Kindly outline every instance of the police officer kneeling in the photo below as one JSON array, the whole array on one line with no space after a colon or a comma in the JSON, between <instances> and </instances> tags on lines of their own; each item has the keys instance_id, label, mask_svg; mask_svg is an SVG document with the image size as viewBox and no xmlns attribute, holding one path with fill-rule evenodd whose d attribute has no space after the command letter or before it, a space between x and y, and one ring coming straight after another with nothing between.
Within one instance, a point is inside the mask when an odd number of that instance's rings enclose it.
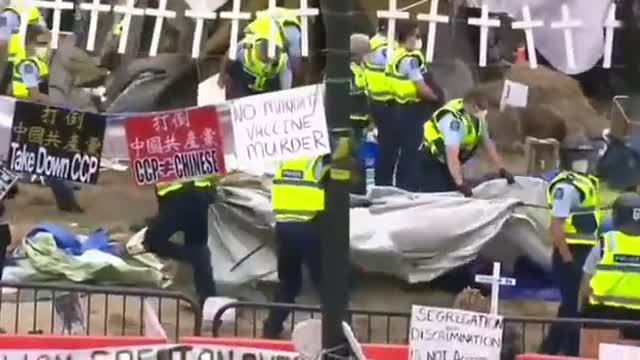
<instances>
[{"instance_id":1,"label":"police officer kneeling","mask_svg":"<svg viewBox=\"0 0 640 360\"><path fill-rule=\"evenodd\" d=\"M579 286L582 275L582 267L593 245L597 243L601 221L601 214L599 208L599 180L591 174L597 165L598 151L583 135L574 135L564 140L561 147L560 156L562 170L550 183L548 189L548 200L553 213L549 230L553 240L554 248L552 259L552 273L561 294L561 303L558 309L557 318L573 318L578 316L578 298ZM579 349L579 328L571 324L554 323L542 344L542 353L553 355L563 354L576 357Z\"/></svg>"},{"instance_id":2,"label":"police officer kneeling","mask_svg":"<svg viewBox=\"0 0 640 360\"><path fill-rule=\"evenodd\" d=\"M416 173L419 179L416 189L420 192L436 192L459 191L467 197L472 197L472 188L463 179L462 165L474 156L478 147L482 146L489 157L499 171L500 176L506 179L509 184L513 184L515 180L512 174L506 169L502 159L489 135L486 119L488 103L486 96L476 92L470 92L463 98L452 100L436 111L424 125L424 142L421 147L421 153L415 165L417 169Z\"/></svg>"},{"instance_id":3,"label":"police officer kneeling","mask_svg":"<svg viewBox=\"0 0 640 360\"><path fill-rule=\"evenodd\" d=\"M274 177L271 192L272 207L276 218L275 233L277 252L277 268L279 283L273 302L282 303L293 303L301 291L302 283L302 265L306 265L315 289L320 291L322 252L320 215L324 209L325 201L325 195L323 179L327 169L328 157L315 156L284 161L279 164ZM283 328L283 324L290 310L279 308L271 310L263 325L263 337L275 339L279 338Z\"/></svg>"},{"instance_id":4,"label":"police officer kneeling","mask_svg":"<svg viewBox=\"0 0 640 360\"><path fill-rule=\"evenodd\" d=\"M202 306L207 298L216 295L211 259L208 243L208 214L210 199L209 193L212 185L210 180L205 178L193 180L178 180L171 182L156 184L156 194L158 198L158 214L152 221L145 233L143 242L146 249L161 256L188 263L193 267L194 280L200 306ZM181 231L184 233L184 245L175 244L169 240L174 234Z\"/></svg>"},{"instance_id":5,"label":"police officer kneeling","mask_svg":"<svg viewBox=\"0 0 640 360\"><path fill-rule=\"evenodd\" d=\"M640 293L638 289L640 285L640 195L633 193L626 193L621 195L614 201L612 208L613 230L602 235L599 243L592 248L585 263L582 290L583 299L588 297L588 302L583 310L583 317L617 320L640 320ZM640 339L640 328L636 327L622 327L622 334L624 338ZM603 328L599 324L593 327Z\"/></svg>"}]
</instances>

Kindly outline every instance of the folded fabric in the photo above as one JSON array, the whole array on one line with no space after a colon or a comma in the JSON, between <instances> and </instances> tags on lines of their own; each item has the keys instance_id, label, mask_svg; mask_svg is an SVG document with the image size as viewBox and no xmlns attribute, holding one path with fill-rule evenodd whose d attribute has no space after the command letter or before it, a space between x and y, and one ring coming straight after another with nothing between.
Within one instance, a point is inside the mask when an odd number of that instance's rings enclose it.
<instances>
[{"instance_id":1,"label":"folded fabric","mask_svg":"<svg viewBox=\"0 0 640 360\"><path fill-rule=\"evenodd\" d=\"M28 239L41 231L52 235L58 248L72 255L80 255L89 250L99 250L113 255L117 255L117 251L115 247L110 244L108 233L103 229L98 229L88 235L86 239L82 242L77 238L76 234L57 224L46 223L38 225L27 234Z\"/></svg>"}]
</instances>

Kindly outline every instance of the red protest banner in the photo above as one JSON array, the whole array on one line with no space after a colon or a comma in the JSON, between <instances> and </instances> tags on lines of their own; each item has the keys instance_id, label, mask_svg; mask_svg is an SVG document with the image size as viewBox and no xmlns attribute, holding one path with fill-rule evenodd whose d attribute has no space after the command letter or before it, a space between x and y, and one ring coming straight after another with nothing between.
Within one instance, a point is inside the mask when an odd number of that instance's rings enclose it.
<instances>
[{"instance_id":1,"label":"red protest banner","mask_svg":"<svg viewBox=\"0 0 640 360\"><path fill-rule=\"evenodd\" d=\"M223 174L225 170L222 142L216 108L211 106L154 113L134 116L127 118L125 124L125 130L133 178L139 186L180 179L186 179L209 175Z\"/></svg>"}]
</instances>

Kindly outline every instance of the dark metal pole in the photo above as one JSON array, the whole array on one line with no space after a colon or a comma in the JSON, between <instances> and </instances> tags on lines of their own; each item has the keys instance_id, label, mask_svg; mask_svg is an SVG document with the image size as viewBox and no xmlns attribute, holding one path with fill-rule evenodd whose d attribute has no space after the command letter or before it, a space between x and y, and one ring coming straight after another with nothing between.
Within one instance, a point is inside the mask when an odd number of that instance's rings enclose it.
<instances>
[{"instance_id":1,"label":"dark metal pole","mask_svg":"<svg viewBox=\"0 0 640 360\"><path fill-rule=\"evenodd\" d=\"M327 42L326 83L325 101L327 122L334 145L332 151L332 164L326 184L326 210L324 216L323 241L322 322L323 327L322 336L323 350L335 350L325 355L325 359L334 357L329 354L346 355L346 344L341 325L345 318L348 301L349 261L349 184L351 179L349 142L351 131L349 116L350 109L349 90L351 76L350 65L349 41L352 28L351 21L352 0L322 0Z\"/></svg>"}]
</instances>

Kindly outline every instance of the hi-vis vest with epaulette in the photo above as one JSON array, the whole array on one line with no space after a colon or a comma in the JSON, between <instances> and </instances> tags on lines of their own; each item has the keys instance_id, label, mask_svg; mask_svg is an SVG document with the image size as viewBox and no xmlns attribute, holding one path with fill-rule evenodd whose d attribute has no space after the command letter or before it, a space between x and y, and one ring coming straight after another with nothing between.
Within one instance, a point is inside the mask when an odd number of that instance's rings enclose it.
<instances>
[{"instance_id":1,"label":"hi-vis vest with epaulette","mask_svg":"<svg viewBox=\"0 0 640 360\"><path fill-rule=\"evenodd\" d=\"M318 163L322 161L322 156L315 156L283 161L279 164L274 177L271 189L271 194L272 206L275 216L278 221L309 221L315 218L318 213L324 210L325 198L325 192L321 180L323 176L324 168L321 173L320 177L316 178L315 169Z\"/></svg>"},{"instance_id":2,"label":"hi-vis vest with epaulette","mask_svg":"<svg viewBox=\"0 0 640 360\"><path fill-rule=\"evenodd\" d=\"M445 115L450 114L456 119L461 122L461 126L465 131L465 135L460 146L459 157L460 162L464 163L473 156L481 140L481 135L485 130L485 122L479 120L473 116L468 114L464 111L463 98L452 100L436 111L424 125L424 145L431 153L442 161L446 161L446 153L443 136L437 125L438 123Z\"/></svg>"},{"instance_id":3,"label":"hi-vis vest with epaulette","mask_svg":"<svg viewBox=\"0 0 640 360\"><path fill-rule=\"evenodd\" d=\"M385 74L386 66L381 66L374 64L370 59L365 64L365 72L367 83L368 94L371 99L381 102L386 102L393 99L393 95ZM385 48L388 46L388 41L386 37L379 34L377 34L369 40L372 53Z\"/></svg>"},{"instance_id":4,"label":"hi-vis vest with epaulette","mask_svg":"<svg viewBox=\"0 0 640 360\"><path fill-rule=\"evenodd\" d=\"M301 26L299 18L296 15L296 11L280 7L276 7L276 10L280 13L280 17L274 22L277 26L277 31L275 32L277 44L285 49L289 46L288 41L285 35L284 28L288 26L294 26L301 32ZM256 18L252 21L244 28L243 32L249 35L254 34L269 39L270 37L272 22L267 12L269 10L264 10L256 12Z\"/></svg>"},{"instance_id":5,"label":"hi-vis vest with epaulette","mask_svg":"<svg viewBox=\"0 0 640 360\"><path fill-rule=\"evenodd\" d=\"M212 186L212 176L205 176L192 180L185 180L181 179L167 182L159 182L155 184L156 193L158 197L164 197L170 194L178 191L183 189L188 183L192 182L194 187L198 189L204 189L208 188Z\"/></svg>"},{"instance_id":6,"label":"hi-vis vest with epaulette","mask_svg":"<svg viewBox=\"0 0 640 360\"><path fill-rule=\"evenodd\" d=\"M351 106L350 119L353 121L364 122L368 122L370 118L369 115L369 110L367 94L367 82L365 70L363 65L352 62L350 66L352 74L352 79L350 85L350 90Z\"/></svg>"},{"instance_id":7,"label":"hi-vis vest with epaulette","mask_svg":"<svg viewBox=\"0 0 640 360\"><path fill-rule=\"evenodd\" d=\"M20 59L16 59L17 63L13 66L12 85L12 96L21 99L27 98L30 96L30 92L23 80L19 70L22 65L27 62L31 62L38 70L40 81L38 88L39 92L44 94L48 94L49 86L49 68L48 64L37 56Z\"/></svg>"},{"instance_id":8,"label":"hi-vis vest with epaulette","mask_svg":"<svg viewBox=\"0 0 640 360\"><path fill-rule=\"evenodd\" d=\"M23 57L25 56L25 48L21 43L19 31L19 27L14 30L9 40L7 49L8 55L8 62L14 63L16 58ZM9 6L2 11L9 11L14 13L21 19L20 14L26 11L27 13L28 25L37 24L41 22L41 14L38 8L35 7Z\"/></svg>"},{"instance_id":9,"label":"hi-vis vest with epaulette","mask_svg":"<svg viewBox=\"0 0 640 360\"><path fill-rule=\"evenodd\" d=\"M417 87L413 80L410 79L399 71L399 64L406 58L411 57L415 58L422 73L426 73L426 62L422 53L418 50L409 51L402 47L398 47L394 50L392 58L388 61L385 72L387 80L390 85L391 92L395 101L401 104L412 103L416 103L421 100L418 91Z\"/></svg>"},{"instance_id":10,"label":"hi-vis vest with epaulette","mask_svg":"<svg viewBox=\"0 0 640 360\"><path fill-rule=\"evenodd\" d=\"M259 59L255 50L256 43L260 40L264 40L264 37L253 35L246 38L241 42L244 49L242 62L244 71L253 78L253 83L248 85L250 89L260 92L267 90L267 83L275 81L279 81L279 75L286 69L287 63L286 55L282 48L276 48L276 55L278 59L277 63L265 63Z\"/></svg>"},{"instance_id":11,"label":"hi-vis vest with epaulette","mask_svg":"<svg viewBox=\"0 0 640 360\"><path fill-rule=\"evenodd\" d=\"M592 293L589 300L591 304L626 308L640 310L640 293L637 288L640 283L640 236L630 236L618 231L612 231L604 234L601 244L602 248L602 257L590 282Z\"/></svg>"},{"instance_id":12,"label":"hi-vis vest with epaulette","mask_svg":"<svg viewBox=\"0 0 640 360\"><path fill-rule=\"evenodd\" d=\"M580 206L576 209L572 209L569 217L565 220L564 227L564 231L567 243L575 245L593 245L597 244L601 222L601 213L599 209L599 181L595 176L585 175L573 172L565 171L559 174L550 182L548 190L548 201L551 207L554 200L554 191L557 184L566 183L573 185L578 191L580 195Z\"/></svg>"}]
</instances>

